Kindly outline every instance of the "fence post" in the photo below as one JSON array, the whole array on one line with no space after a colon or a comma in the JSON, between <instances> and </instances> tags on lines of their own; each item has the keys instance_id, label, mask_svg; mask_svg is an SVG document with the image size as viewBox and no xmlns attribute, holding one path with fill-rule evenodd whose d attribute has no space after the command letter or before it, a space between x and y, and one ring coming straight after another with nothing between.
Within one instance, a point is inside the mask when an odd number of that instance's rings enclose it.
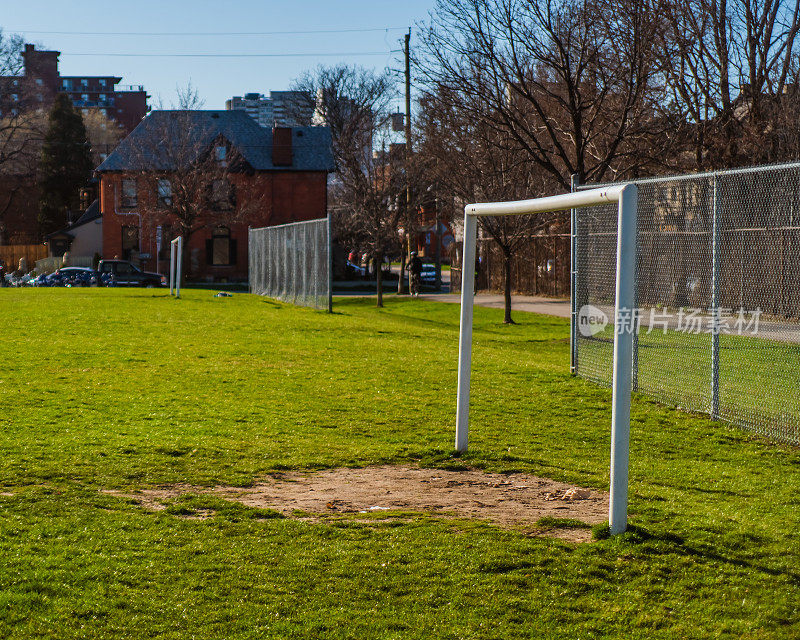
<instances>
[{"instance_id":1,"label":"fence post","mask_svg":"<svg viewBox=\"0 0 800 640\"><path fill-rule=\"evenodd\" d=\"M636 213L637 219L636 223L637 227L636 236L636 240L634 248L634 261L633 274L634 284L633 333L632 356L632 369L631 378L632 392L638 392L639 348L640 311L639 306L639 279L637 271L638 265L638 194L637 197L637 209Z\"/></svg>"},{"instance_id":2,"label":"fence post","mask_svg":"<svg viewBox=\"0 0 800 640\"><path fill-rule=\"evenodd\" d=\"M719 254L720 250L719 235L720 194L717 175L712 175L712 247L711 300L712 329L711 334L711 415L712 419L719 419L719 302Z\"/></svg>"},{"instance_id":3,"label":"fence post","mask_svg":"<svg viewBox=\"0 0 800 640\"><path fill-rule=\"evenodd\" d=\"M577 372L577 277L577 232L578 216L577 209L573 208L570 212L570 294L571 303L570 324L570 373L574 376ZM571 193L576 192L580 184L580 178L578 174L571 175ZM538 264L535 265L538 271Z\"/></svg>"},{"instance_id":4,"label":"fence post","mask_svg":"<svg viewBox=\"0 0 800 640\"><path fill-rule=\"evenodd\" d=\"M254 250L252 242L251 228L248 224L248 253L247 251L248 259L248 293L252 293L253 290L252 285L252 281L254 277Z\"/></svg>"},{"instance_id":5,"label":"fence post","mask_svg":"<svg viewBox=\"0 0 800 640\"><path fill-rule=\"evenodd\" d=\"M332 221L331 212L328 210L327 219L327 255L328 279L327 285L328 289L327 296L327 309L328 313L332 313L332 301L333 279L334 262L333 257L333 244Z\"/></svg>"}]
</instances>

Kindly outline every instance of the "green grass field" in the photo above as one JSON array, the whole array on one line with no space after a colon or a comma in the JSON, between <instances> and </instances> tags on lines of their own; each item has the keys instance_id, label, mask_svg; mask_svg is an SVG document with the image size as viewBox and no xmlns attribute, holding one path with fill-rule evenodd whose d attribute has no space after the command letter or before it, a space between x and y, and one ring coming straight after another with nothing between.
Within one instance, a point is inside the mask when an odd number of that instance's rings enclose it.
<instances>
[{"instance_id":1,"label":"green grass field","mask_svg":"<svg viewBox=\"0 0 800 640\"><path fill-rule=\"evenodd\" d=\"M632 424L630 533L581 545L505 530L480 521L354 516L311 523L214 499L215 517L192 521L178 516L211 500L191 497L157 514L102 489L133 490L166 483L245 485L273 471L394 463L532 473L600 489L608 488L610 392L568 375L568 326L565 320L517 313L518 326L502 325L502 311L476 308L471 453L453 458L458 306L388 297L386 309L375 310L373 300L345 299L328 315L242 294L226 299L203 290L185 290L181 301L154 290L77 289L0 290L0 359L0 637L5 638L631 638L797 638L800 630L800 452L639 398L634 402Z\"/></svg>"},{"instance_id":2,"label":"green grass field","mask_svg":"<svg viewBox=\"0 0 800 640\"><path fill-rule=\"evenodd\" d=\"M800 368L800 344L753 337L723 334L720 338L720 414L724 420L744 425L785 442L797 442L800 434L797 422L800 411L800 399L797 392ZM639 334L638 367L638 383L643 393L673 405L704 412L711 412L711 334L692 334L671 330L665 333L659 330L649 333L645 330ZM596 339L579 341L579 360L582 372L587 378L611 385L614 327L608 327Z\"/></svg>"}]
</instances>

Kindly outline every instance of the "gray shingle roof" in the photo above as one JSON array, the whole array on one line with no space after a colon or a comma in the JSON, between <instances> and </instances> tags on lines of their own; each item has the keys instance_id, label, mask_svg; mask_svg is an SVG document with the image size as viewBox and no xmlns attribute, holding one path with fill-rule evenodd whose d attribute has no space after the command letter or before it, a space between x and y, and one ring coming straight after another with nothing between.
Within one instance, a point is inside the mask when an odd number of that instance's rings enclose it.
<instances>
[{"instance_id":1,"label":"gray shingle roof","mask_svg":"<svg viewBox=\"0 0 800 640\"><path fill-rule=\"evenodd\" d=\"M195 110L191 111L152 111L116 148L97 169L98 172L111 171L168 171L175 168L176 158L186 158L190 162L207 151L212 143L222 135L256 171L334 171L334 165L329 127L296 127L292 132L293 162L291 166L275 166L272 162L273 135L271 130L261 127L242 110L218 111Z\"/></svg>"},{"instance_id":2,"label":"gray shingle roof","mask_svg":"<svg viewBox=\"0 0 800 640\"><path fill-rule=\"evenodd\" d=\"M102 216L99 205L99 200L95 199L85 211L72 226L72 228L86 224Z\"/></svg>"},{"instance_id":3,"label":"gray shingle roof","mask_svg":"<svg viewBox=\"0 0 800 640\"><path fill-rule=\"evenodd\" d=\"M70 231L102 217L99 205L99 200L95 199L82 215L73 223L63 228L51 233L45 235L46 239L56 235L66 235L71 237L75 236Z\"/></svg>"}]
</instances>

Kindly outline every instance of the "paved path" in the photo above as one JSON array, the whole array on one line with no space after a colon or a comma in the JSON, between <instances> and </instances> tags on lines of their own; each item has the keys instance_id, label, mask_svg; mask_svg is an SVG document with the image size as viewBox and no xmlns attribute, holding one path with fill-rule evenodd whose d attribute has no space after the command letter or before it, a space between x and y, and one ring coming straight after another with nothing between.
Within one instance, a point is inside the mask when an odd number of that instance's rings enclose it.
<instances>
[{"instance_id":1,"label":"paved path","mask_svg":"<svg viewBox=\"0 0 800 640\"><path fill-rule=\"evenodd\" d=\"M557 299L534 296L513 295L512 300L512 311L523 311L566 318L570 317L571 307L569 299ZM475 296L475 304L481 306L492 308L504 308L504 298L502 294L484 294L480 293ZM420 298L439 302L460 303L460 294L420 294Z\"/></svg>"},{"instance_id":2,"label":"paved path","mask_svg":"<svg viewBox=\"0 0 800 640\"><path fill-rule=\"evenodd\" d=\"M558 299L535 296L513 295L512 300L512 311L523 311L566 318L570 317L571 307L569 299ZM500 309L504 308L504 299L502 294L484 294L480 293L475 296L475 305ZM334 282L334 296L347 295L354 295L363 296L376 295L372 292L361 289L348 291L346 285L359 285L363 287L364 281L350 283ZM460 294L438 293L422 293L419 298L434 301L460 304ZM442 283L445 288L449 288L450 276L450 271L445 268L442 272ZM391 291L385 290L385 294L395 290L397 284L394 280L390 285ZM393 272L398 273L400 267L392 266Z\"/></svg>"}]
</instances>

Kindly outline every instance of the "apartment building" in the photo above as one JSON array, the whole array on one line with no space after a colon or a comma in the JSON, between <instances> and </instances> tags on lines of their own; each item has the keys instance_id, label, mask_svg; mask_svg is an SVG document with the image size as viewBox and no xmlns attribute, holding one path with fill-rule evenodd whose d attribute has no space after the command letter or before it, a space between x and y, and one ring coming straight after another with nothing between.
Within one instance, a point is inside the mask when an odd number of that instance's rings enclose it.
<instances>
[{"instance_id":1,"label":"apartment building","mask_svg":"<svg viewBox=\"0 0 800 640\"><path fill-rule=\"evenodd\" d=\"M20 76L5 76L0 79L4 92L11 96L11 100L19 103L21 108L41 107L47 109L59 92L70 96L75 107L85 113L89 110L97 110L122 126L127 134L135 128L150 109L147 105L148 96L142 85L120 85L122 78L114 76L62 76L58 69L60 51L37 50L33 44L26 44L23 53L24 73Z\"/></svg>"},{"instance_id":2,"label":"apartment building","mask_svg":"<svg viewBox=\"0 0 800 640\"><path fill-rule=\"evenodd\" d=\"M297 91L270 91L267 95L256 93L247 93L242 96L236 96L226 101L226 110L243 110L261 126L266 128L279 127L294 127L306 125L310 122L314 109L313 105L309 104L303 92Z\"/></svg>"}]
</instances>

